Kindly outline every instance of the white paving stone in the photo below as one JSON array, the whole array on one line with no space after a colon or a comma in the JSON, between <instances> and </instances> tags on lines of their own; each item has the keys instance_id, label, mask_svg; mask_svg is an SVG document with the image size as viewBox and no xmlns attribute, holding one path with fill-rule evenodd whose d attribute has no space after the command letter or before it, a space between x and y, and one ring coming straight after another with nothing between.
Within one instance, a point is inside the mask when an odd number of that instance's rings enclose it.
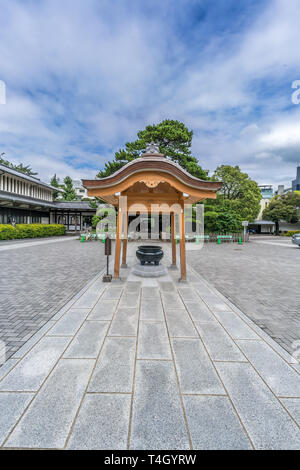
<instances>
[{"instance_id":1,"label":"white paving stone","mask_svg":"<svg viewBox=\"0 0 300 470\"><path fill-rule=\"evenodd\" d=\"M66 337L43 337L41 341L27 354L5 378L0 383L0 391L34 391L38 390L41 384L46 378L55 364L63 353L70 341L70 338Z\"/></svg>"},{"instance_id":2,"label":"white paving stone","mask_svg":"<svg viewBox=\"0 0 300 470\"><path fill-rule=\"evenodd\" d=\"M137 359L172 359L171 351L166 327L165 322L150 322L140 321L138 344Z\"/></svg>"},{"instance_id":3,"label":"white paving stone","mask_svg":"<svg viewBox=\"0 0 300 470\"><path fill-rule=\"evenodd\" d=\"M256 449L263 449L270 450L275 449L296 450L300 450L300 430L269 389L253 368L249 363L224 363L216 363L217 369L233 403Z\"/></svg>"},{"instance_id":4,"label":"white paving stone","mask_svg":"<svg viewBox=\"0 0 300 470\"><path fill-rule=\"evenodd\" d=\"M142 297L141 304L141 309L140 318L141 320L158 321L164 321L164 315L161 300L159 297L157 299L156 297L152 299Z\"/></svg>"},{"instance_id":5,"label":"white paving stone","mask_svg":"<svg viewBox=\"0 0 300 470\"><path fill-rule=\"evenodd\" d=\"M215 314L218 319L222 325L233 339L259 339L258 335L239 317L238 317L236 313L228 311L216 312Z\"/></svg>"},{"instance_id":6,"label":"white paving stone","mask_svg":"<svg viewBox=\"0 0 300 470\"><path fill-rule=\"evenodd\" d=\"M289 365L291 357L229 301L193 271L187 275L191 281L186 284L176 283L180 273L174 271L160 279L139 278L123 268L121 281L104 286L100 277L90 283L71 300L31 339L21 348L16 357L0 368L0 439L4 440L12 432L6 444L8 448L63 448L71 431L67 446L71 449L126 449L130 432L130 449L190 449L189 435L194 449L250 449L252 443L256 449L300 449L299 432L299 375L296 364ZM129 244L128 265L135 266L135 244ZM130 424L130 407L134 385L132 420ZM188 430L186 424L180 391L182 391ZM169 247L165 244L166 259ZM174 355L171 354L170 339Z\"/></svg>"},{"instance_id":7,"label":"white paving stone","mask_svg":"<svg viewBox=\"0 0 300 470\"><path fill-rule=\"evenodd\" d=\"M116 310L117 304L118 304L118 300L103 300L101 299L95 306L91 312L88 316L87 320L100 321L111 320Z\"/></svg>"},{"instance_id":8,"label":"white paving stone","mask_svg":"<svg viewBox=\"0 0 300 470\"><path fill-rule=\"evenodd\" d=\"M107 337L95 368L88 390L90 392L117 392L128 393L132 391L134 364L134 360L136 348L136 338L128 337Z\"/></svg>"},{"instance_id":9,"label":"white paving stone","mask_svg":"<svg viewBox=\"0 0 300 470\"><path fill-rule=\"evenodd\" d=\"M119 307L117 311L108 334L111 336L136 336L137 332L138 316L138 308Z\"/></svg>"},{"instance_id":10,"label":"white paving stone","mask_svg":"<svg viewBox=\"0 0 300 470\"><path fill-rule=\"evenodd\" d=\"M89 309L93 308L96 303L99 299L105 289L105 287L100 285L100 283L96 281L75 303L72 308L85 308Z\"/></svg>"},{"instance_id":11,"label":"white paving stone","mask_svg":"<svg viewBox=\"0 0 300 470\"><path fill-rule=\"evenodd\" d=\"M182 393L187 393L191 394L195 393L200 394L225 394L225 391L218 377L213 365L208 356L200 339L173 338L172 342L175 358L175 363L178 371L180 384Z\"/></svg>"},{"instance_id":12,"label":"white paving stone","mask_svg":"<svg viewBox=\"0 0 300 470\"><path fill-rule=\"evenodd\" d=\"M202 300L198 299L195 303L195 301L187 301L185 302L185 306L194 322L202 322L213 321L215 322L216 320L212 313L208 308L204 302Z\"/></svg>"},{"instance_id":13,"label":"white paving stone","mask_svg":"<svg viewBox=\"0 0 300 470\"><path fill-rule=\"evenodd\" d=\"M52 336L72 336L76 334L76 333L87 317L90 311L89 309L78 309L72 308L47 332L47 335Z\"/></svg>"},{"instance_id":14,"label":"white paving stone","mask_svg":"<svg viewBox=\"0 0 300 470\"><path fill-rule=\"evenodd\" d=\"M5 445L5 447L44 448L63 448L73 421L77 411L94 364L93 360L62 359L39 392L22 418Z\"/></svg>"},{"instance_id":15,"label":"white paving stone","mask_svg":"<svg viewBox=\"0 0 300 470\"><path fill-rule=\"evenodd\" d=\"M210 355L214 361L246 361L245 357L238 348L234 342L225 331L220 324L211 322L207 323L202 323L196 322L197 329L204 343L207 348Z\"/></svg>"},{"instance_id":16,"label":"white paving stone","mask_svg":"<svg viewBox=\"0 0 300 470\"><path fill-rule=\"evenodd\" d=\"M191 320L185 308L181 309L166 309L165 314L166 312L167 326L168 324L169 333L171 337L198 337L198 333Z\"/></svg>"},{"instance_id":17,"label":"white paving stone","mask_svg":"<svg viewBox=\"0 0 300 470\"><path fill-rule=\"evenodd\" d=\"M12 370L18 362L18 359L13 358L9 358L4 364L0 366L0 380Z\"/></svg>"},{"instance_id":18,"label":"white paving stone","mask_svg":"<svg viewBox=\"0 0 300 470\"><path fill-rule=\"evenodd\" d=\"M298 424L300 427L300 398L283 398L279 401L281 401L287 409L288 411Z\"/></svg>"},{"instance_id":19,"label":"white paving stone","mask_svg":"<svg viewBox=\"0 0 300 470\"><path fill-rule=\"evenodd\" d=\"M241 340L237 342L246 356L269 386L277 396L288 397L300 397L300 375L275 352L271 348L271 347L262 341L253 341Z\"/></svg>"},{"instance_id":20,"label":"white paving stone","mask_svg":"<svg viewBox=\"0 0 300 470\"><path fill-rule=\"evenodd\" d=\"M193 449L204 450L243 450L252 449L252 446L228 398L219 396L185 396L184 399L186 413L192 441Z\"/></svg>"},{"instance_id":21,"label":"white paving stone","mask_svg":"<svg viewBox=\"0 0 300 470\"><path fill-rule=\"evenodd\" d=\"M123 450L127 448L130 408L131 399L130 395L100 395L87 395L84 400L78 416L67 448L79 450Z\"/></svg>"},{"instance_id":22,"label":"white paving stone","mask_svg":"<svg viewBox=\"0 0 300 470\"><path fill-rule=\"evenodd\" d=\"M136 371L135 388L130 449L160 450L161 449L189 449L189 443L181 404L174 369L172 362L166 361L138 361Z\"/></svg>"},{"instance_id":23,"label":"white paving stone","mask_svg":"<svg viewBox=\"0 0 300 470\"><path fill-rule=\"evenodd\" d=\"M64 358L94 358L96 359L99 353L109 326L109 322L90 321L86 321L81 328L73 340L64 354Z\"/></svg>"},{"instance_id":24,"label":"white paving stone","mask_svg":"<svg viewBox=\"0 0 300 470\"><path fill-rule=\"evenodd\" d=\"M8 435L19 418L20 418L26 407L30 402L34 396L34 393L0 393L0 446Z\"/></svg>"}]
</instances>

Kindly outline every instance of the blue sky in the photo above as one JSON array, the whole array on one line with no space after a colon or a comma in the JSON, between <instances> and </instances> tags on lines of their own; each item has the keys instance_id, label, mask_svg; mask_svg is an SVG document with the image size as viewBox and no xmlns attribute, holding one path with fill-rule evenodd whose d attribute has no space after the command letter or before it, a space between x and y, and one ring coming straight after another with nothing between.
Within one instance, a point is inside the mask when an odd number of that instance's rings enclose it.
<instances>
[{"instance_id":1,"label":"blue sky","mask_svg":"<svg viewBox=\"0 0 300 470\"><path fill-rule=\"evenodd\" d=\"M0 105L0 148L9 160L31 165L46 181L56 172L61 178L68 174L74 178L93 177L126 141L134 140L139 129L167 118L180 120L194 131L193 152L203 167L212 171L220 164L237 164L259 183L289 184L295 175L295 168L300 159L300 105L291 104L292 82L300 78L300 2L296 0L215 0L70 0L0 0L0 79L6 83L6 105Z\"/></svg>"}]
</instances>

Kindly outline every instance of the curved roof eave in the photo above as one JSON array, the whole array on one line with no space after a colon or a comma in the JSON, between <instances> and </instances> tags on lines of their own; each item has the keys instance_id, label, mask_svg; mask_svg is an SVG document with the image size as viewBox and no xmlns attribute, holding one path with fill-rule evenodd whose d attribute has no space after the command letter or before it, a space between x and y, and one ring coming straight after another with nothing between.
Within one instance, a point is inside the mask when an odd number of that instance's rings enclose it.
<instances>
[{"instance_id":1,"label":"curved roof eave","mask_svg":"<svg viewBox=\"0 0 300 470\"><path fill-rule=\"evenodd\" d=\"M191 175L185 170L177 164L163 157L155 158L146 157L148 158L138 158L130 162L108 177L94 180L82 180L83 186L87 188L105 188L112 187L122 182L133 174L145 171L158 171L167 173L173 176L183 183L191 187L215 191L221 188L223 182L216 182L199 179Z\"/></svg>"}]
</instances>

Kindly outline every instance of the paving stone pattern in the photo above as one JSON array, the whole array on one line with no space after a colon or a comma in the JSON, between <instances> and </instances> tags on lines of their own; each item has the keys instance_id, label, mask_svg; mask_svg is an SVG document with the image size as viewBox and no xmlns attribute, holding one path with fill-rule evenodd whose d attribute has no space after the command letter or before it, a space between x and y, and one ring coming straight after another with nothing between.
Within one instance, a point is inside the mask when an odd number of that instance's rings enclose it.
<instances>
[{"instance_id":1,"label":"paving stone pattern","mask_svg":"<svg viewBox=\"0 0 300 470\"><path fill-rule=\"evenodd\" d=\"M6 344L6 357L8 358L12 355L59 310L104 267L105 261L103 255L103 244L98 242L81 243L77 240L59 238L54 240L18 241L0 243L0 264L1 268L0 287L0 340Z\"/></svg>"},{"instance_id":2,"label":"paving stone pattern","mask_svg":"<svg viewBox=\"0 0 300 470\"><path fill-rule=\"evenodd\" d=\"M219 245L215 243L205 243L202 249L187 253L187 258L192 267L238 307L271 337L291 354L297 349L300 351L300 291L299 287L300 271L300 249L291 243L291 240L284 237L261 237L251 237L250 243L241 246L237 244L227 243Z\"/></svg>"},{"instance_id":3,"label":"paving stone pattern","mask_svg":"<svg viewBox=\"0 0 300 470\"><path fill-rule=\"evenodd\" d=\"M281 449L300 449L300 372L294 359L217 290L189 267L187 284L177 283L178 271L169 270L167 275L159 279L136 278L129 268L121 271L122 280L104 286L99 275L55 316L0 369L0 447L5 448L30 449ZM129 256L128 264L132 267L134 256Z\"/></svg>"}]
</instances>

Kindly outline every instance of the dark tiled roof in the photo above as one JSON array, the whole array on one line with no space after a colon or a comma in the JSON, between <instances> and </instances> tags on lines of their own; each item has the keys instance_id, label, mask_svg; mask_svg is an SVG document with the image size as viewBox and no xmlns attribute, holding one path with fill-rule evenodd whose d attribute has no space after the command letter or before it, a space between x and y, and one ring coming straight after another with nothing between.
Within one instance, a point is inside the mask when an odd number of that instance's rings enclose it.
<instances>
[{"instance_id":1,"label":"dark tiled roof","mask_svg":"<svg viewBox=\"0 0 300 470\"><path fill-rule=\"evenodd\" d=\"M55 208L60 209L70 209L75 210L75 209L79 210L90 211L96 211L96 209L91 208L88 201L65 201L63 202L57 201L56 200L53 204Z\"/></svg>"}]
</instances>

